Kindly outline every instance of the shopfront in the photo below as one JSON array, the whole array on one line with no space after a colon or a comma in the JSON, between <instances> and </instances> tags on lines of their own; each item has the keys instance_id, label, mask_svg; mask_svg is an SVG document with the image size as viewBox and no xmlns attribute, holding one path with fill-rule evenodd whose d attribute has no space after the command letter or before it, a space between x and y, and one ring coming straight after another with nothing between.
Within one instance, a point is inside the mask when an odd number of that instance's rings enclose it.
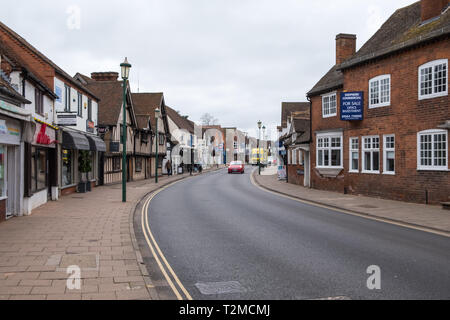
<instances>
[{"instance_id":1,"label":"shopfront","mask_svg":"<svg viewBox=\"0 0 450 320\"><path fill-rule=\"evenodd\" d=\"M23 153L21 153L21 148L22 128L21 121L6 116L0 115L0 222L14 216L21 215L22 197L21 192L23 173L21 164L23 164Z\"/></svg>"}]
</instances>

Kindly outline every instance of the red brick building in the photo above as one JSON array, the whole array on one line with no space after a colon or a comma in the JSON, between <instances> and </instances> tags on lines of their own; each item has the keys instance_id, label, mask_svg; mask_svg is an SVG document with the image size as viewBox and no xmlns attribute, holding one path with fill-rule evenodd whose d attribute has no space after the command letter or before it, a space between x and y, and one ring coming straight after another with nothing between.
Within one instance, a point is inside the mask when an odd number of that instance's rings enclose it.
<instances>
[{"instance_id":1,"label":"red brick building","mask_svg":"<svg viewBox=\"0 0 450 320\"><path fill-rule=\"evenodd\" d=\"M356 35L339 34L336 38L336 64L316 85L308 94L312 104L311 185L314 188L416 202L434 204L450 200L449 140L450 114L448 91L448 62L450 55L450 12L448 0L422 0L395 12L368 42L355 54ZM340 97L344 93L363 92L363 120L351 121L341 121L342 109Z\"/></svg>"}]
</instances>

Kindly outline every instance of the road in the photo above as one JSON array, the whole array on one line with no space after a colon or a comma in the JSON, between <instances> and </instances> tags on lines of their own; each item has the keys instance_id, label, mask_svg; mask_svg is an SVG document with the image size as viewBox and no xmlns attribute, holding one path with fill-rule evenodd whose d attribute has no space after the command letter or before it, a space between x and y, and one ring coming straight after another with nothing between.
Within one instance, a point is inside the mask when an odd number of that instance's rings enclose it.
<instances>
[{"instance_id":1,"label":"road","mask_svg":"<svg viewBox=\"0 0 450 320\"><path fill-rule=\"evenodd\" d=\"M194 300L226 299L286 299L290 300L335 298L358 299L450 299L450 238L350 215L284 198L264 191L254 186L250 181L251 168L247 168L245 175L229 175L223 170L182 181L162 191L151 201L148 212L149 224L156 241L176 274ZM381 289L369 290L367 286L367 268L374 265L381 269Z\"/></svg>"}]
</instances>

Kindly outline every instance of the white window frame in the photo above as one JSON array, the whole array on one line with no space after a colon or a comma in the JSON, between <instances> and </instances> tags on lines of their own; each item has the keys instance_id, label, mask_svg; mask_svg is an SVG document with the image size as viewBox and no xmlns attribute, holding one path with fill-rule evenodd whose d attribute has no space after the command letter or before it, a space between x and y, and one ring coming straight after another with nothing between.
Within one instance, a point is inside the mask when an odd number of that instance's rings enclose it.
<instances>
[{"instance_id":1,"label":"white window frame","mask_svg":"<svg viewBox=\"0 0 450 320\"><path fill-rule=\"evenodd\" d=\"M293 149L292 152L292 163L293 165L297 165L297 149Z\"/></svg>"},{"instance_id":2,"label":"white window frame","mask_svg":"<svg viewBox=\"0 0 450 320\"><path fill-rule=\"evenodd\" d=\"M292 154L291 150L289 150L287 151L288 155L288 165L291 165L292 161L291 162L292 158Z\"/></svg>"},{"instance_id":3,"label":"white window frame","mask_svg":"<svg viewBox=\"0 0 450 320\"><path fill-rule=\"evenodd\" d=\"M343 132L338 132L336 133L325 133L317 134L316 141L316 168L329 169L343 169ZM319 165L319 150L329 150L329 165L325 166L324 163L325 158L323 152L322 165ZM332 150L340 150L340 166L332 166ZM324 138L328 138L328 147L319 147L319 140ZM332 147L332 138L340 138L340 148Z\"/></svg>"},{"instance_id":4,"label":"white window frame","mask_svg":"<svg viewBox=\"0 0 450 320\"><path fill-rule=\"evenodd\" d=\"M389 74L384 74L386 75L381 75L373 78L369 80L369 108L374 108L390 106L391 104L391 75ZM389 100L386 102L381 102L381 93L382 95L381 81L388 79L389 81ZM374 84L377 83L378 85L378 97L380 102L378 103L372 103L372 85Z\"/></svg>"},{"instance_id":5,"label":"white window frame","mask_svg":"<svg viewBox=\"0 0 450 320\"><path fill-rule=\"evenodd\" d=\"M360 141L359 137L350 137L349 140L349 172L352 173L359 173L360 171ZM358 155L358 168L357 170L353 168L352 163L353 165L353 153L355 153L355 151ZM355 138L358 142L358 149L353 148L353 140L355 140Z\"/></svg>"},{"instance_id":6,"label":"white window frame","mask_svg":"<svg viewBox=\"0 0 450 320\"><path fill-rule=\"evenodd\" d=\"M298 149L299 153L299 165L302 165L303 167L304 163L304 158L302 149Z\"/></svg>"},{"instance_id":7,"label":"white window frame","mask_svg":"<svg viewBox=\"0 0 450 320\"><path fill-rule=\"evenodd\" d=\"M429 99L448 95L448 80L449 76L448 72L448 59L438 59L440 60L435 60L419 66L418 71L418 94L419 100ZM435 76L434 67L441 64L445 64L446 66L446 90L441 92L435 92L436 87L434 86ZM421 71L426 68L430 68L431 67L432 69L432 77L431 81L432 85L432 93L430 94L422 95L421 90Z\"/></svg>"},{"instance_id":8,"label":"white window frame","mask_svg":"<svg viewBox=\"0 0 450 320\"><path fill-rule=\"evenodd\" d=\"M395 149L396 141L395 134L390 134L386 135L383 135L383 174L390 175L395 175L396 165L396 154ZM387 153L390 152L394 152L394 171L387 171ZM387 145L387 138L394 138L394 147L392 148L388 148Z\"/></svg>"},{"instance_id":9,"label":"white window frame","mask_svg":"<svg viewBox=\"0 0 450 320\"><path fill-rule=\"evenodd\" d=\"M338 103L337 98L337 92L333 92L323 95L322 96L322 117L324 118L328 118L337 116ZM329 98L329 104L331 100L332 99L330 98L334 96L335 98L336 105L336 109L335 113L331 113L325 114L325 99L328 98ZM330 104L328 110L330 111Z\"/></svg>"},{"instance_id":10,"label":"white window frame","mask_svg":"<svg viewBox=\"0 0 450 320\"><path fill-rule=\"evenodd\" d=\"M449 156L448 151L448 130L440 129L433 129L429 130L418 132L417 137L417 171L450 171L448 168L448 162ZM434 163L435 158L434 153L434 139L436 134L445 134L446 138L445 150L446 154L446 162L444 166L435 166ZM432 166L425 166L421 165L421 143L420 138L424 135L431 135L432 137L431 143L432 147L431 152L432 156L431 157Z\"/></svg>"},{"instance_id":11,"label":"white window frame","mask_svg":"<svg viewBox=\"0 0 450 320\"><path fill-rule=\"evenodd\" d=\"M380 149L381 140L380 142L380 137L376 135L372 136L363 136L361 141L362 153L361 151L362 165L361 171L362 173L371 174L380 174L381 156ZM371 170L367 170L365 169L366 165L365 158L365 154L366 152L370 152ZM374 152L378 152L378 170L373 170L373 156ZM367 139L370 138L371 140L370 145L372 146L368 149L366 148L365 143L365 139ZM374 138L378 138L378 148L373 148L373 140Z\"/></svg>"}]
</instances>

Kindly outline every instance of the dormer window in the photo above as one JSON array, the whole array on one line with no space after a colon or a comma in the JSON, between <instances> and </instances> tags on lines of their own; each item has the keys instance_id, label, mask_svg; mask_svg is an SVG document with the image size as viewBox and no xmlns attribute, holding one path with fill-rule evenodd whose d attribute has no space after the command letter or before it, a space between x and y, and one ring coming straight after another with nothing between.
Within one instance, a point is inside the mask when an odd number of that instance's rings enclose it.
<instances>
[{"instance_id":1,"label":"dormer window","mask_svg":"<svg viewBox=\"0 0 450 320\"><path fill-rule=\"evenodd\" d=\"M441 59L430 62L419 67L419 100L433 98L442 96L446 96L448 93L448 59Z\"/></svg>"}]
</instances>

